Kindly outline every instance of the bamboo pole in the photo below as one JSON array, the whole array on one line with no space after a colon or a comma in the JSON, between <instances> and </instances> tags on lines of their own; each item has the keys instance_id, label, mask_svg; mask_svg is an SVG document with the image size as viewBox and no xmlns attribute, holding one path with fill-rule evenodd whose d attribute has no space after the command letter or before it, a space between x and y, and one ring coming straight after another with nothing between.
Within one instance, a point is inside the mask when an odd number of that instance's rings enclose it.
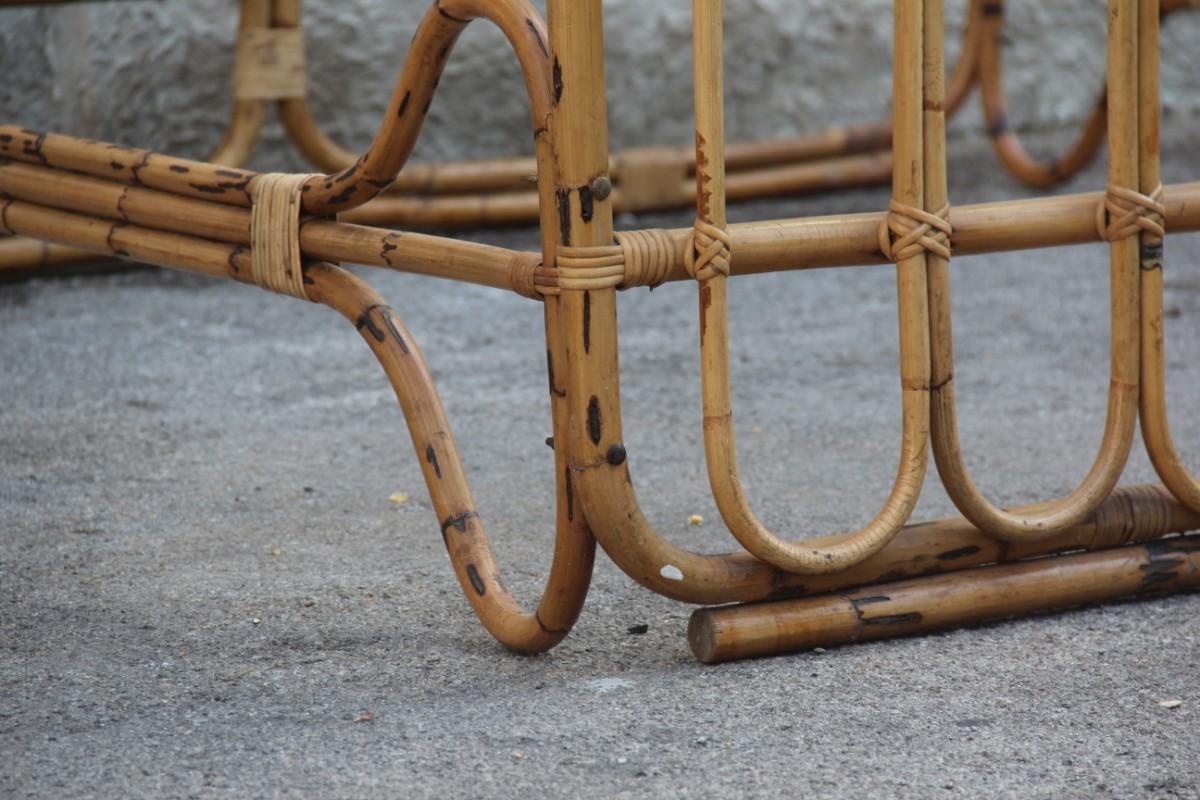
<instances>
[{"instance_id":1,"label":"bamboo pole","mask_svg":"<svg viewBox=\"0 0 1200 800\"><path fill-rule=\"evenodd\" d=\"M698 272L704 444L710 485L723 521L740 544L763 561L790 572L821 574L836 571L859 562L883 548L901 529L915 506L924 476L928 410L928 363L923 288L913 277L924 271L924 265L916 260L900 267L901 366L904 403L901 466L889 498L877 516L862 530L806 541L786 542L767 529L751 510L742 487L737 464L729 373L727 276L716 270L710 277ZM720 37L720 4L711 0L697 0L694 5L696 88L697 163L707 164L707 182L698 175L696 251L701 252L707 239L700 224L725 229ZM896 115L893 144L897 164L903 164L906 175L911 173L908 164L920 161L907 158L920 139L919 105L899 92L920 92L922 18L919 6L897 6ZM922 388L910 387L909 379L924 372ZM917 116L915 128L901 114ZM905 326L922 326L913 336ZM918 80L910 85L914 64ZM916 30L901 34L899 25ZM915 129L917 142L909 139Z\"/></svg>"},{"instance_id":2,"label":"bamboo pole","mask_svg":"<svg viewBox=\"0 0 1200 800\"><path fill-rule=\"evenodd\" d=\"M1113 347L1108 416L1098 456L1078 489L1034 516L1014 514L992 505L974 484L963 457L957 430L948 260L932 257L930 277L931 333L933 362L932 439L937 467L946 490L961 512L979 528L1010 542L1040 537L1073 525L1086 517L1117 483L1131 448L1135 423L1137 353L1136 348L1137 311L1124 294L1132 288L1136 300L1136 266L1130 261L1128 242L1112 242L1112 332ZM1110 104L1118 113L1137 112L1133 106L1136 84L1129 79L1136 75L1136 27L1114 23L1110 41L1110 86L1114 95ZM1111 184L1120 185L1129 180L1129 157L1136 159L1136 127L1132 133L1122 120L1115 120L1112 127ZM1136 2L1111 8L1110 19L1121 20L1135 11ZM945 202L944 158L942 171L933 187L938 205ZM926 107L939 105L940 98L934 98Z\"/></svg>"},{"instance_id":3,"label":"bamboo pole","mask_svg":"<svg viewBox=\"0 0 1200 800\"><path fill-rule=\"evenodd\" d=\"M1165 369L1165 330L1163 314L1164 257L1162 237L1151 231L1141 230L1140 235L1141 338L1141 377L1140 416L1143 439L1154 467L1164 483L1181 502L1193 509L1200 509L1200 482L1189 473L1172 440L1167 409ZM1144 0L1139 8L1138 83L1140 101L1138 109L1139 157L1139 192L1152 197L1160 183L1159 137L1160 121L1159 90L1159 17L1156 0Z\"/></svg>"},{"instance_id":4,"label":"bamboo pole","mask_svg":"<svg viewBox=\"0 0 1200 800\"><path fill-rule=\"evenodd\" d=\"M133 187L37 166L0 162L0 193L47 207L52 206L118 223L128 223L238 245L249 245L250 212L244 209L191 199L152 189ZM511 289L510 265L518 253L504 248L416 233L382 230L318 219L304 221L300 233L301 248L307 257L323 261L349 262ZM64 229L56 241L71 245L70 233Z\"/></svg>"},{"instance_id":5,"label":"bamboo pole","mask_svg":"<svg viewBox=\"0 0 1200 800\"><path fill-rule=\"evenodd\" d=\"M707 664L915 634L997 620L1018 615L1057 610L1132 596L1200 589L1200 536L1183 536L1130 547L973 569L934 577L863 587L849 593L771 603L694 611L689 624L688 639L696 658Z\"/></svg>"}]
</instances>

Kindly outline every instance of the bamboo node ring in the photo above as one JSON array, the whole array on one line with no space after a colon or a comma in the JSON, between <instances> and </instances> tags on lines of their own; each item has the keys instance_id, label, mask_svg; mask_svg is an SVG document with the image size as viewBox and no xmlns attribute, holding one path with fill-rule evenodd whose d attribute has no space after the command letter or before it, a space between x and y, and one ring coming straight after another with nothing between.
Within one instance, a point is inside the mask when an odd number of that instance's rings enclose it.
<instances>
[{"instance_id":1,"label":"bamboo node ring","mask_svg":"<svg viewBox=\"0 0 1200 800\"><path fill-rule=\"evenodd\" d=\"M254 186L250 230L253 282L262 288L308 301L304 284L299 237L302 188L310 176L305 174L263 173L256 179Z\"/></svg>"},{"instance_id":2,"label":"bamboo node ring","mask_svg":"<svg viewBox=\"0 0 1200 800\"><path fill-rule=\"evenodd\" d=\"M685 251L685 266L689 275L697 280L703 281L710 280L718 275L729 276L730 270L732 239L728 232L701 219L697 219L694 224L692 240L692 246Z\"/></svg>"},{"instance_id":3,"label":"bamboo node ring","mask_svg":"<svg viewBox=\"0 0 1200 800\"><path fill-rule=\"evenodd\" d=\"M1101 240L1116 241L1135 235L1142 231L1160 239L1165 236L1165 221L1166 207L1162 201L1163 187L1161 182L1148 196L1127 187L1118 186L1110 183L1107 187L1104 199L1097 205L1095 219L1097 232Z\"/></svg>"},{"instance_id":4,"label":"bamboo node ring","mask_svg":"<svg viewBox=\"0 0 1200 800\"><path fill-rule=\"evenodd\" d=\"M949 204L934 213L907 205L893 198L890 203L889 211L881 221L878 232L880 251L891 261L897 262L926 251L947 259L951 257L950 237L952 233L952 227L949 221Z\"/></svg>"}]
</instances>

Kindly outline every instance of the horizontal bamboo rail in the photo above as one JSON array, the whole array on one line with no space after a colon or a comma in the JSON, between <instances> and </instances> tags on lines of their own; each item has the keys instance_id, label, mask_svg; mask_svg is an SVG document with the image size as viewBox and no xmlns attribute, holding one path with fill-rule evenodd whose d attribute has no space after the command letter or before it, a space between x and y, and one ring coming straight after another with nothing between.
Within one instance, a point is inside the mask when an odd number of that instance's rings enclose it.
<instances>
[{"instance_id":1,"label":"horizontal bamboo rail","mask_svg":"<svg viewBox=\"0 0 1200 800\"><path fill-rule=\"evenodd\" d=\"M0 193L41 205L226 242L246 245L249 240L249 210L43 167L33 161L0 161ZM451 279L497 288L512 289L511 263L520 254L508 249L414 232L393 231L314 218L301 227L301 244L306 255L319 260L347 262ZM738 223L728 226L738 257L731 263L731 276L832 267L870 266L886 263L877 239L882 213L857 214ZM1103 200L1102 192L957 206L950 211L954 255L962 256L1098 242L1095 226L1095 209ZM1174 232L1200 231L1200 181L1164 187L1165 223ZM690 228L666 231L675 244L668 253L667 281L688 280L682 244L691 237ZM59 245L71 245L69 229L64 229L55 240Z\"/></svg>"}]
</instances>

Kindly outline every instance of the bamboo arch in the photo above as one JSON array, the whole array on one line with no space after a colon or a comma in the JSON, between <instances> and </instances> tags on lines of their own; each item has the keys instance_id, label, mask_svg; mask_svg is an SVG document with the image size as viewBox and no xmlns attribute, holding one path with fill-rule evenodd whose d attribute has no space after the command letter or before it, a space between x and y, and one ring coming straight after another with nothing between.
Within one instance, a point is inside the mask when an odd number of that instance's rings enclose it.
<instances>
[{"instance_id":1,"label":"bamboo arch","mask_svg":"<svg viewBox=\"0 0 1200 800\"><path fill-rule=\"evenodd\" d=\"M421 20L372 148L337 174L282 177L0 125L0 232L250 283L330 306L352 322L384 367L402 407L459 583L486 630L512 650L537 653L561 641L581 612L597 544L634 580L668 597L700 604L759 603L696 612L688 635L699 659L711 661L884 636L1142 592L1200 587L1200 537L1161 537L1200 527L1196 482L1183 468L1167 430L1163 385L1161 249L1164 230L1200 230L1200 183L1158 186L1158 3L1153 0L1110 0L1108 107L1120 110L1109 130L1110 172L1107 192L949 208L945 184L944 114L961 98L965 66L944 85L942 0L895 0L893 201L888 212L726 225L727 157L723 133L720 1L694 0L697 223L688 231L613 231L614 189L608 152L601 0L548 0L549 28L525 0L436 0ZM734 454L726 311L729 278L764 271L887 262L896 263L904 427L900 473L885 511L861 532L787 544L762 529L742 498ZM1065 501L1000 512L973 495L954 438L948 256L1096 241L1111 241L1114 319L1113 387L1106 444L1083 489ZM504 588L432 380L416 342L384 299L333 263L340 260L511 289L543 304L556 467L556 543L546 589L535 613L525 612ZM502 29L522 69L534 129L541 253L531 253L345 222L345 213L371 202L403 175L441 72L463 27L483 17ZM631 480L621 421L616 313L618 289L685 279L698 281L706 447L712 488L730 530L748 550L715 556L692 553L660 537L643 517ZM931 434L939 471L966 518L906 525L922 485ZM1167 487L1116 487L1139 407L1149 452ZM1082 549L1088 553L1028 559Z\"/></svg>"}]
</instances>

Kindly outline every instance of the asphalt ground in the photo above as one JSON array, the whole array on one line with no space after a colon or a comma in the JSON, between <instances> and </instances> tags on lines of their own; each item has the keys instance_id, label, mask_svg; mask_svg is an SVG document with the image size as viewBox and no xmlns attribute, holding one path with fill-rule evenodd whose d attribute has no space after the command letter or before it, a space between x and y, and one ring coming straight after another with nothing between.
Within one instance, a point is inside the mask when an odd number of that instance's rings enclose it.
<instances>
[{"instance_id":1,"label":"asphalt ground","mask_svg":"<svg viewBox=\"0 0 1200 800\"><path fill-rule=\"evenodd\" d=\"M550 654L527 658L503 651L479 626L455 583L401 415L383 375L359 337L333 312L229 283L161 270L108 271L0 285L0 797L742 797L1200 797L1200 596L1132 601L921 637L710 667L695 663L683 638L690 608L650 594L599 557L590 599L576 630ZM895 285L887 266L766 275L732 283L732 366L742 468L752 503L770 527L800 535L858 526L875 514L892 481L899 441ZM953 271L960 426L968 464L991 499L1012 505L1068 493L1085 473L1101 437L1108 377L1108 259L1103 245L959 259ZM532 302L494 290L362 269L410 325L432 366L510 588L529 605L540 591L552 536L552 460L540 312ZM694 286L678 284L621 295L622 386L629 461L646 515L666 536L709 553L732 548L707 491L701 443ZM1172 429L1190 467L1200 468L1200 236L1178 235L1167 240L1168 375ZM956 203L1024 195L984 149L959 144L950 165ZM733 220L885 208L884 188L733 208ZM1167 148L1164 175L1197 179L1195 141ZM955 512L932 474L914 520L941 518ZM1124 482L1155 481L1138 440ZM533 231L478 234L488 241L532 245ZM1064 188L1076 192L1104 186L1100 167ZM687 214L620 221L621 225L687 224Z\"/></svg>"}]
</instances>

